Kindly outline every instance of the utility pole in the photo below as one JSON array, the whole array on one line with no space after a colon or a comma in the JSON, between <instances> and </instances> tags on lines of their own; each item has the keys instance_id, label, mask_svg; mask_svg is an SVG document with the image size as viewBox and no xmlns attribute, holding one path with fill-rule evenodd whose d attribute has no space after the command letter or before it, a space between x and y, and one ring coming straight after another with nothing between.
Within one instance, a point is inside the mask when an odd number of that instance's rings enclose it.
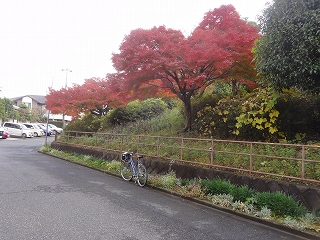
<instances>
[{"instance_id":1,"label":"utility pole","mask_svg":"<svg viewBox=\"0 0 320 240\"><path fill-rule=\"evenodd\" d=\"M50 114L50 110L47 109L47 116L46 127L46 131L45 136L46 134L45 139L45 146L47 146L47 142L48 132L48 127ZM53 82L54 78L52 78L52 81L51 88L53 88Z\"/></svg>"},{"instance_id":2,"label":"utility pole","mask_svg":"<svg viewBox=\"0 0 320 240\"><path fill-rule=\"evenodd\" d=\"M66 71L66 75L65 88L67 88L67 82L68 72L72 72L72 70L68 69L62 69L62 71ZM63 121L62 119L63 123L63 129L66 125L65 120L65 113L63 113Z\"/></svg>"},{"instance_id":3,"label":"utility pole","mask_svg":"<svg viewBox=\"0 0 320 240\"><path fill-rule=\"evenodd\" d=\"M67 82L68 72L72 72L72 70L68 69L62 69L62 71L66 71L66 75L65 88L67 87Z\"/></svg>"}]
</instances>

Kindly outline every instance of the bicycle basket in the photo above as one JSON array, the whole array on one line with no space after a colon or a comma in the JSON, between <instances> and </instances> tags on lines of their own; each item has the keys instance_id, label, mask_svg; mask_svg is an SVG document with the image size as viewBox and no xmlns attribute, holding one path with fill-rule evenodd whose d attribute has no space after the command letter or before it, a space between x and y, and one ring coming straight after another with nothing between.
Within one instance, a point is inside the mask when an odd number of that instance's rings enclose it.
<instances>
[{"instance_id":1,"label":"bicycle basket","mask_svg":"<svg viewBox=\"0 0 320 240\"><path fill-rule=\"evenodd\" d=\"M131 159L132 153L126 152L122 154L122 160L127 162Z\"/></svg>"}]
</instances>

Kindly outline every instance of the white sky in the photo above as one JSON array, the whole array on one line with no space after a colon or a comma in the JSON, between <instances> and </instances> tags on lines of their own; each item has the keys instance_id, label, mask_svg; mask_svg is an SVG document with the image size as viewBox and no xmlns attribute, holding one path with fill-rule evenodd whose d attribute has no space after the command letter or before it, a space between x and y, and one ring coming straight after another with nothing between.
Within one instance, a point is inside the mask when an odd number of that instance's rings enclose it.
<instances>
[{"instance_id":1,"label":"white sky","mask_svg":"<svg viewBox=\"0 0 320 240\"><path fill-rule=\"evenodd\" d=\"M233 4L242 17L248 17L251 21L256 21L256 17L264 7L267 0L0 0L0 96L9 98L32 94L37 95L46 95L49 87L53 85L53 89L59 89L65 85L66 77L66 72L61 69L71 69L67 77L68 87L75 83L83 84L84 79L95 77L104 77L108 73L116 72L112 66L111 57L113 52L117 52L124 37L132 30L139 28L149 29L155 26L165 25L167 27L182 31L188 34L200 23L205 13L224 4Z\"/></svg>"}]
</instances>

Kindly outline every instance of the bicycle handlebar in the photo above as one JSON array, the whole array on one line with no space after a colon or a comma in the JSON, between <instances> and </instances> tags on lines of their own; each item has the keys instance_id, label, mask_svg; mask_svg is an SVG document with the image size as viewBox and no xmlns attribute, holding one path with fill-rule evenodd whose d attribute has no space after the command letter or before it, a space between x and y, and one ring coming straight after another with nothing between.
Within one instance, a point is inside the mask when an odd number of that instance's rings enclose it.
<instances>
[{"instance_id":1,"label":"bicycle handlebar","mask_svg":"<svg viewBox=\"0 0 320 240\"><path fill-rule=\"evenodd\" d=\"M134 154L134 152L124 152L122 155L122 160L130 160ZM139 159L144 157L140 155L139 155L136 157Z\"/></svg>"}]
</instances>

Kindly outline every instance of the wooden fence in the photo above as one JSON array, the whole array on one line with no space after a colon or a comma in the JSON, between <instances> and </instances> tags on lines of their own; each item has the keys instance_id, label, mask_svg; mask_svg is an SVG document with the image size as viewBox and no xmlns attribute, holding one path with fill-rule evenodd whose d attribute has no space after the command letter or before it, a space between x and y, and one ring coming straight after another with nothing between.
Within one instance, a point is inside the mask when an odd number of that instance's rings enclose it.
<instances>
[{"instance_id":1,"label":"wooden fence","mask_svg":"<svg viewBox=\"0 0 320 240\"><path fill-rule=\"evenodd\" d=\"M82 132L66 131L58 137L58 141L115 151L121 152L130 151L146 156L166 160L173 162L179 162L187 164L200 165L204 167L213 167L219 169L245 173L262 177L267 176L279 179L283 178L309 182L320 183L320 146L314 145L286 144L258 142L234 141L211 139L188 138L157 136L118 134L102 133Z\"/></svg>"}]
</instances>

